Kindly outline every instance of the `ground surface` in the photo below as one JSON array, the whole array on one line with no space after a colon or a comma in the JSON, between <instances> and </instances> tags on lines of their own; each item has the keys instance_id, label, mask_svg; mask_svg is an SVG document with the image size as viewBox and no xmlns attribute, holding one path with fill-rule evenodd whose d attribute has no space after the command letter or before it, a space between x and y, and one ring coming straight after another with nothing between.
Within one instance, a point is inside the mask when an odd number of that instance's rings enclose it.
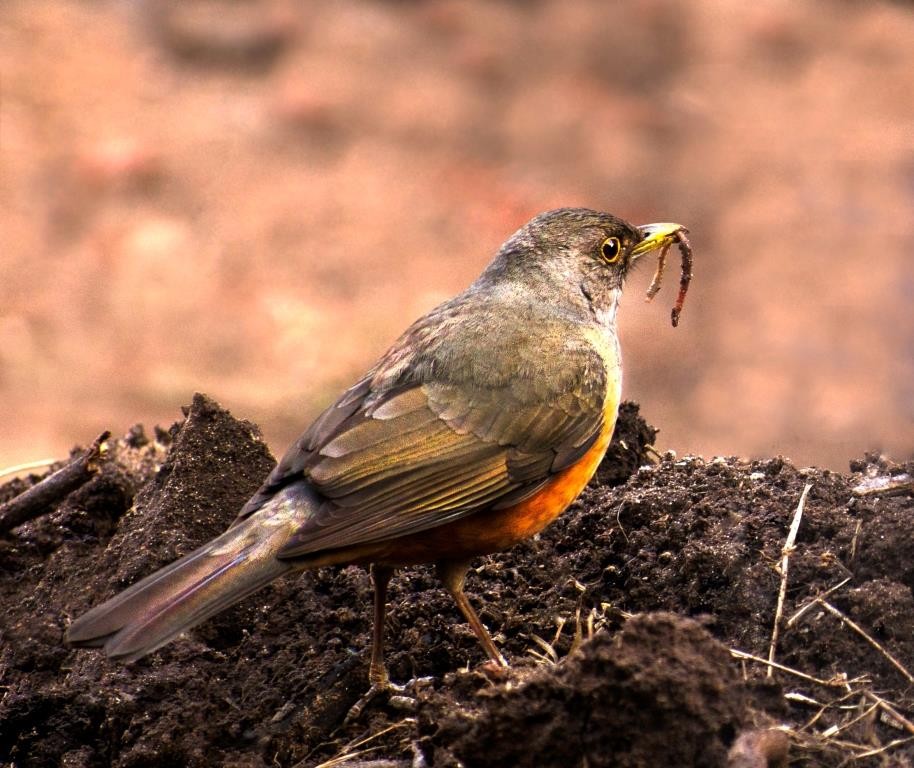
<instances>
[{"instance_id":1,"label":"ground surface","mask_svg":"<svg viewBox=\"0 0 914 768\"><path fill-rule=\"evenodd\" d=\"M914 744L892 742L911 738L914 707L906 665L914 656L914 548L912 491L857 497L851 489L914 469L860 461L851 475L799 469L780 459L758 462L665 457L652 464L643 447L653 434L631 405L624 406L610 462L571 510L537 539L479 562L468 578L468 591L513 667L504 673L486 668L474 637L426 568L410 569L393 581L388 631L389 663L394 680L416 678L411 709L397 699L375 701L356 722L344 723L345 714L365 689L370 623L369 581L361 568L327 569L282 580L130 667L107 662L96 650L70 651L61 642L67 622L86 608L220 531L272 464L257 428L198 395L183 423L150 439L137 429L115 445L101 473L50 513L0 538L0 764L28 768L43 766L313 766L346 754L349 765L400 766L724 766L730 749L773 724L789 727L792 765L829 766L889 746L854 766L914 766ZM732 656L731 648L765 658L768 652L780 579L776 566L805 485L811 485L792 554L776 660L790 669L766 679L763 665ZM0 486L0 503L22 491L33 479ZM847 579L841 586L789 624L795 611Z\"/></svg>"}]
</instances>

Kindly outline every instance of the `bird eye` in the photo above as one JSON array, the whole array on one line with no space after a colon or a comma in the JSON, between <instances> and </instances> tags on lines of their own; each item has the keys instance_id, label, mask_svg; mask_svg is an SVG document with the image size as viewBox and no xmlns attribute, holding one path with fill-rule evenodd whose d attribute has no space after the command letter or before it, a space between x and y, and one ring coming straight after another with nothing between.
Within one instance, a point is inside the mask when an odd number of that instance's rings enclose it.
<instances>
[{"instance_id":1,"label":"bird eye","mask_svg":"<svg viewBox=\"0 0 914 768\"><path fill-rule=\"evenodd\" d=\"M602 242L601 249L602 256L606 263L613 264L620 258L622 250L620 240L616 237L609 237Z\"/></svg>"}]
</instances>

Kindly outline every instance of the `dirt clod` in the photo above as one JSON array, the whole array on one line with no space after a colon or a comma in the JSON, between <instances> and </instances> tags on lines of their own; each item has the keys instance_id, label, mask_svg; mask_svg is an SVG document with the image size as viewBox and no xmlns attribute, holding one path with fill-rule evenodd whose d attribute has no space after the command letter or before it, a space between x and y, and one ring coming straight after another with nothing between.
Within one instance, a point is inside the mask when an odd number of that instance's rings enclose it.
<instances>
[{"instance_id":1,"label":"dirt clod","mask_svg":"<svg viewBox=\"0 0 914 768\"><path fill-rule=\"evenodd\" d=\"M420 733L428 730L429 758L435 766L575 765L656 767L658 755L664 754L668 765L722 766L728 748L740 726L745 710L743 691L727 650L695 621L662 612L633 617L618 634L598 633L562 665L518 669L512 680L455 703L450 689L432 698L420 713Z\"/></svg>"}]
</instances>

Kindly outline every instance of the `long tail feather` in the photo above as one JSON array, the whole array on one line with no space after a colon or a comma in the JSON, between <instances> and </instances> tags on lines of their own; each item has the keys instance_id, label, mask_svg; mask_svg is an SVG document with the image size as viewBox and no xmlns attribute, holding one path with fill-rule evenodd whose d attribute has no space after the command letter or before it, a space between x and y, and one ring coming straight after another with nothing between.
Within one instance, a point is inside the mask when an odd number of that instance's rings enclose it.
<instances>
[{"instance_id":1,"label":"long tail feather","mask_svg":"<svg viewBox=\"0 0 914 768\"><path fill-rule=\"evenodd\" d=\"M72 646L102 646L109 657L131 661L150 653L189 629L263 587L292 568L290 562L277 559L276 555L314 507L300 486L285 489L254 515L193 552L152 574L75 620L68 629L66 639Z\"/></svg>"}]
</instances>

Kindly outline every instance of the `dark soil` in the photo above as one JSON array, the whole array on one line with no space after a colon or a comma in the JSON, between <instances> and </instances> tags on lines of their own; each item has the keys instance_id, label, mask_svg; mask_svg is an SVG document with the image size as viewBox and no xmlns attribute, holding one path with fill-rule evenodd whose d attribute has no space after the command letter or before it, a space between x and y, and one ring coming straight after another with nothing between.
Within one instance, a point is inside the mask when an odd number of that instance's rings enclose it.
<instances>
[{"instance_id":1,"label":"dark soil","mask_svg":"<svg viewBox=\"0 0 914 768\"><path fill-rule=\"evenodd\" d=\"M745 745L778 743L785 737L763 730L781 724L790 739L790 765L831 766L855 755L859 766L914 766L911 718L914 700L904 668L914 656L914 500L910 489L859 497L852 489L871 478L914 472L871 456L855 464L850 475L795 467L783 459L760 461L663 457L652 464L645 449L655 434L631 403L624 406L609 462L571 510L539 537L504 553L481 560L468 579L468 591L512 666L507 672L488 667L472 633L426 567L404 571L391 585L388 660L395 681L415 680L406 697L377 698L354 723L343 720L366 688L371 611L369 578L361 568L326 569L285 578L135 665L112 664L96 651L72 651L61 642L67 623L80 612L221 531L273 464L256 426L236 420L210 400L198 395L182 423L149 439L138 427L115 444L101 473L46 515L0 538L0 764L28 768L43 766L312 766L348 754L347 766L727 766L769 765ZM778 561L805 484L812 485L792 553L776 661L819 682L735 657L730 648L767 658L780 580ZM790 624L797 609L849 578L825 598L832 611L817 603ZM41 478L0 486L0 504ZM780 764L777 748L760 748L774 766ZM836 615L838 611L868 634L872 643Z\"/></svg>"}]
</instances>

